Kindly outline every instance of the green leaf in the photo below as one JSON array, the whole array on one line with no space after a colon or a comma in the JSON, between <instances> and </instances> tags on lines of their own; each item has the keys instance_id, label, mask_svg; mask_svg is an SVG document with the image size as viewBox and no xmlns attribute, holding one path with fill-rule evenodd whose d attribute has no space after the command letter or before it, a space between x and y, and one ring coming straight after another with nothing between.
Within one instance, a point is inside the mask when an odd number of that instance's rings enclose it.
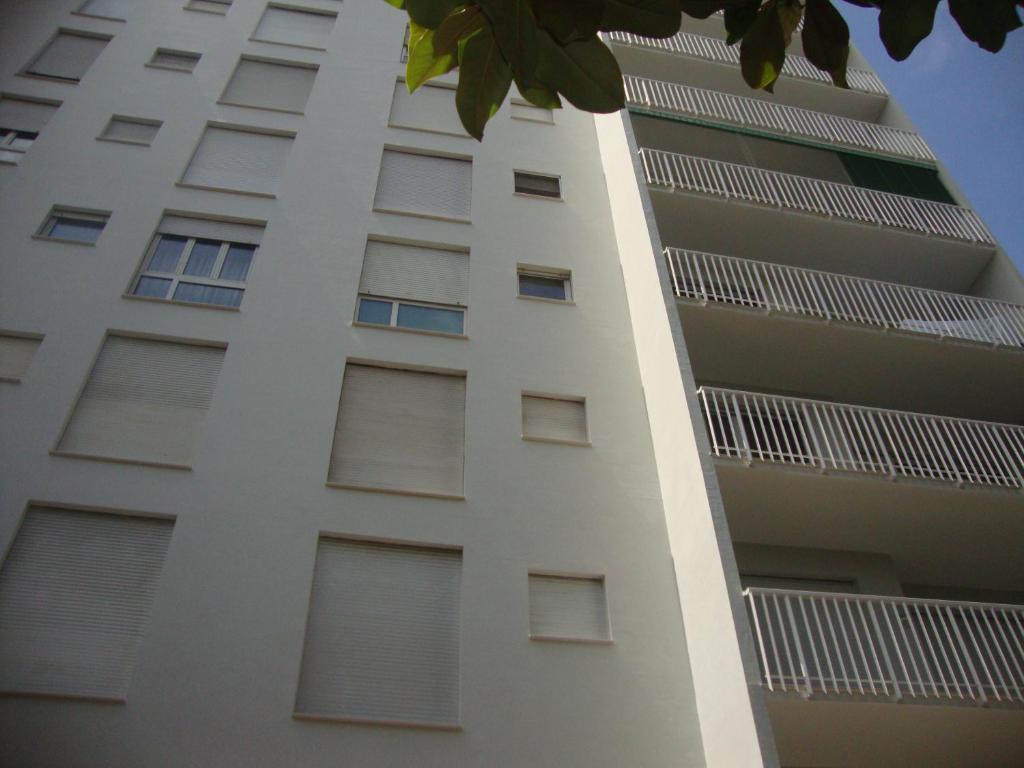
<instances>
[{"instance_id":1,"label":"green leaf","mask_svg":"<svg viewBox=\"0 0 1024 768\"><path fill-rule=\"evenodd\" d=\"M410 17L411 21L421 26L431 29L436 29L447 16L458 6L462 4L462 0L405 0L405 5Z\"/></svg>"},{"instance_id":2,"label":"green leaf","mask_svg":"<svg viewBox=\"0 0 1024 768\"><path fill-rule=\"evenodd\" d=\"M783 31L783 38L785 46L788 47L791 41L793 32L798 28L803 15L804 7L803 0L777 0L777 10Z\"/></svg>"},{"instance_id":3,"label":"green leaf","mask_svg":"<svg viewBox=\"0 0 1024 768\"><path fill-rule=\"evenodd\" d=\"M485 27L461 45L459 82L456 93L456 107L465 130L477 140L482 140L485 125L500 107L506 97L512 81L512 71L502 54L499 46L489 27Z\"/></svg>"},{"instance_id":4,"label":"green leaf","mask_svg":"<svg viewBox=\"0 0 1024 768\"><path fill-rule=\"evenodd\" d=\"M435 54L457 54L457 47L460 40L467 37L484 26L486 19L481 13L478 6L470 6L462 5L451 12L437 28L434 32L433 43Z\"/></svg>"},{"instance_id":5,"label":"green leaf","mask_svg":"<svg viewBox=\"0 0 1024 768\"><path fill-rule=\"evenodd\" d=\"M749 0L740 5L725 7L724 19L727 34L726 45L732 45L741 40L757 17L761 0Z\"/></svg>"},{"instance_id":6,"label":"green leaf","mask_svg":"<svg viewBox=\"0 0 1024 768\"><path fill-rule=\"evenodd\" d=\"M577 0L571 4L561 0L533 0L532 7L539 26L549 32L556 41L564 44L576 40L588 39L596 35L604 10L604 0Z\"/></svg>"},{"instance_id":7,"label":"green leaf","mask_svg":"<svg viewBox=\"0 0 1024 768\"><path fill-rule=\"evenodd\" d=\"M451 71L457 64L457 59L455 53L451 51L436 53L434 43L435 31L410 22L410 31L409 54L406 71L406 82L408 90L412 93L425 82L430 79Z\"/></svg>"},{"instance_id":8,"label":"green leaf","mask_svg":"<svg viewBox=\"0 0 1024 768\"><path fill-rule=\"evenodd\" d=\"M837 86L847 88L846 77L846 69L849 53L849 28L839 12L829 0L807 0L804 16L804 26L802 32L802 42L805 56L818 68L829 73Z\"/></svg>"},{"instance_id":9,"label":"green leaf","mask_svg":"<svg viewBox=\"0 0 1024 768\"><path fill-rule=\"evenodd\" d=\"M932 31L935 13L939 0L884 0L879 17L879 33L889 55L897 61L905 60L921 40L928 36Z\"/></svg>"},{"instance_id":10,"label":"green leaf","mask_svg":"<svg viewBox=\"0 0 1024 768\"><path fill-rule=\"evenodd\" d=\"M679 0L605 0L605 9L600 24L601 31L623 31L649 37L660 38L670 37L680 30L681 18Z\"/></svg>"},{"instance_id":11,"label":"green leaf","mask_svg":"<svg viewBox=\"0 0 1024 768\"><path fill-rule=\"evenodd\" d=\"M400 10L405 10L405 0L385 0L385 2Z\"/></svg>"},{"instance_id":12,"label":"green leaf","mask_svg":"<svg viewBox=\"0 0 1024 768\"><path fill-rule=\"evenodd\" d=\"M617 111L624 106L625 96L621 72L617 62L609 49L596 37L586 41L573 42L561 47L543 30L538 34L539 54L537 79L560 93L577 108L592 112L605 113Z\"/></svg>"},{"instance_id":13,"label":"green leaf","mask_svg":"<svg viewBox=\"0 0 1024 768\"><path fill-rule=\"evenodd\" d=\"M525 79L533 78L537 63L537 27L526 0L478 0L481 8L489 21L495 39L505 59L518 76Z\"/></svg>"},{"instance_id":14,"label":"green leaf","mask_svg":"<svg viewBox=\"0 0 1024 768\"><path fill-rule=\"evenodd\" d=\"M522 82L519 78L515 78L516 85L520 93L524 99L535 106L548 109L558 109L562 108L562 104L556 92L544 85L536 81L528 83Z\"/></svg>"},{"instance_id":15,"label":"green leaf","mask_svg":"<svg viewBox=\"0 0 1024 768\"><path fill-rule=\"evenodd\" d=\"M679 6L682 13L694 18L705 19L730 5L729 0L679 0Z\"/></svg>"},{"instance_id":16,"label":"green leaf","mask_svg":"<svg viewBox=\"0 0 1024 768\"><path fill-rule=\"evenodd\" d=\"M1003 47L1007 33L1022 26L1016 10L1017 0L949 0L950 12L961 28L966 37L975 42L984 49L994 53L999 51Z\"/></svg>"},{"instance_id":17,"label":"green leaf","mask_svg":"<svg viewBox=\"0 0 1024 768\"><path fill-rule=\"evenodd\" d=\"M780 73L785 57L785 38L783 26L774 0L769 0L761 9L756 19L742 40L740 54L741 71L744 79L751 88L771 90Z\"/></svg>"}]
</instances>

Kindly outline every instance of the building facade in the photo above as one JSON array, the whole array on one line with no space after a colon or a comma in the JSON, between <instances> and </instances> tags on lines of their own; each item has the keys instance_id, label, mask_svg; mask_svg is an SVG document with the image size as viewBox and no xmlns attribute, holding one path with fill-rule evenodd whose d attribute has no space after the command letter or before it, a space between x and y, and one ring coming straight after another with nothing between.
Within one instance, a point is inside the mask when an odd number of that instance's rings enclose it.
<instances>
[{"instance_id":1,"label":"building facade","mask_svg":"<svg viewBox=\"0 0 1024 768\"><path fill-rule=\"evenodd\" d=\"M611 116L539 109L512 97L477 144L460 130L449 76L408 95L402 77L404 17L378 0L186 0L180 3L63 0L46 6L6 3L0 28L0 394L3 477L0 487L0 764L24 766L404 765L709 766L1011 765L1024 759L1024 570L1024 400L1024 283L864 61L854 61L850 92L831 88L796 54L773 99L743 86L714 16L667 41L610 36L627 78L628 109Z\"/></svg>"}]
</instances>

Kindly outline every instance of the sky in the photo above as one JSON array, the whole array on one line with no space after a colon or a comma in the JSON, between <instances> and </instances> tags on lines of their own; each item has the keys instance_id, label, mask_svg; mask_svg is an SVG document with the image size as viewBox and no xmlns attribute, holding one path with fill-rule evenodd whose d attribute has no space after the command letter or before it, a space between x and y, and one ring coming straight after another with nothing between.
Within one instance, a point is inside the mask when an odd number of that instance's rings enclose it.
<instances>
[{"instance_id":1,"label":"sky","mask_svg":"<svg viewBox=\"0 0 1024 768\"><path fill-rule=\"evenodd\" d=\"M1020 269L1024 270L1024 84L1024 27L1009 34L1004 48L996 55L985 51L966 38L948 12L947 3L940 3L933 31L903 63L890 59L878 37L876 11L837 2L850 25L852 41L873 67L970 202Z\"/></svg>"}]
</instances>

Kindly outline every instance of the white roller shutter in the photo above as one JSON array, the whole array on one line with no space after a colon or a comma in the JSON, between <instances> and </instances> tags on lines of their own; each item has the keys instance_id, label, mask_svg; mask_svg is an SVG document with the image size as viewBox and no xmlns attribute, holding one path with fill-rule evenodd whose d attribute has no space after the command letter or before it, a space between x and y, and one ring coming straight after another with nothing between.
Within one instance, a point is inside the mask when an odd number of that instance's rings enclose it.
<instances>
[{"instance_id":1,"label":"white roller shutter","mask_svg":"<svg viewBox=\"0 0 1024 768\"><path fill-rule=\"evenodd\" d=\"M268 5L258 25L253 37L260 40L313 48L325 49L336 18L334 14L319 13L293 8L275 5Z\"/></svg>"},{"instance_id":2,"label":"white roller shutter","mask_svg":"<svg viewBox=\"0 0 1024 768\"><path fill-rule=\"evenodd\" d=\"M529 574L529 615L531 636L538 637L590 640L610 640L610 635L604 581L598 578L567 577Z\"/></svg>"},{"instance_id":3,"label":"white roller shutter","mask_svg":"<svg viewBox=\"0 0 1024 768\"><path fill-rule=\"evenodd\" d=\"M176 235L188 238L199 238L255 245L259 245L264 231L264 226L175 215L162 216L158 229L161 234Z\"/></svg>"},{"instance_id":4,"label":"white roller shutter","mask_svg":"<svg viewBox=\"0 0 1024 768\"><path fill-rule=\"evenodd\" d=\"M425 84L411 95L404 81L398 81L395 87L389 120L389 124L396 127L403 127L463 136L468 136L463 128L456 111L454 98L455 90L441 86Z\"/></svg>"},{"instance_id":5,"label":"white roller shutter","mask_svg":"<svg viewBox=\"0 0 1024 768\"><path fill-rule=\"evenodd\" d=\"M585 405L582 401L522 395L522 433L524 437L580 442L588 442L588 436L586 420Z\"/></svg>"},{"instance_id":6,"label":"white roller shutter","mask_svg":"<svg viewBox=\"0 0 1024 768\"><path fill-rule=\"evenodd\" d=\"M79 8L79 13L120 20L127 20L130 16L136 4L133 0L88 0Z\"/></svg>"},{"instance_id":7,"label":"white roller shutter","mask_svg":"<svg viewBox=\"0 0 1024 768\"><path fill-rule=\"evenodd\" d=\"M341 718L455 726L459 720L459 669L461 552L321 538L318 549L296 706L297 713Z\"/></svg>"},{"instance_id":8,"label":"white roller shutter","mask_svg":"<svg viewBox=\"0 0 1024 768\"><path fill-rule=\"evenodd\" d=\"M143 144L150 144L158 132L160 125L152 123L123 118L113 117L104 130L102 137L106 138Z\"/></svg>"},{"instance_id":9,"label":"white roller shutter","mask_svg":"<svg viewBox=\"0 0 1024 768\"><path fill-rule=\"evenodd\" d=\"M143 635L173 528L172 521L118 515L32 507L27 513L0 573L0 690L124 699L130 684L138 645Z\"/></svg>"},{"instance_id":10,"label":"white roller shutter","mask_svg":"<svg viewBox=\"0 0 1024 768\"><path fill-rule=\"evenodd\" d=\"M293 140L292 136L284 136L215 127L208 127L183 177L182 182L208 187L231 189L271 195L276 194L287 156Z\"/></svg>"},{"instance_id":11,"label":"white roller shutter","mask_svg":"<svg viewBox=\"0 0 1024 768\"><path fill-rule=\"evenodd\" d=\"M464 306L468 305L469 254L464 252L369 240L366 247L360 284L360 293L400 299Z\"/></svg>"},{"instance_id":12,"label":"white roller shutter","mask_svg":"<svg viewBox=\"0 0 1024 768\"><path fill-rule=\"evenodd\" d=\"M80 80L93 62L100 54L110 38L106 37L96 37L61 31L35 60L29 69L30 73L71 80Z\"/></svg>"},{"instance_id":13,"label":"white roller shutter","mask_svg":"<svg viewBox=\"0 0 1024 768\"><path fill-rule=\"evenodd\" d=\"M457 376L348 364L345 371L328 477L329 482L362 487L462 496L463 490L465 378Z\"/></svg>"},{"instance_id":14,"label":"white roller shutter","mask_svg":"<svg viewBox=\"0 0 1024 768\"><path fill-rule=\"evenodd\" d=\"M37 133L41 132L44 127L58 107L54 105L13 97L3 96L0 100L0 128Z\"/></svg>"},{"instance_id":15,"label":"white roller shutter","mask_svg":"<svg viewBox=\"0 0 1024 768\"><path fill-rule=\"evenodd\" d=\"M380 172L374 205L377 209L468 220L470 216L472 163L468 160L411 153L385 149L383 153Z\"/></svg>"},{"instance_id":16,"label":"white roller shutter","mask_svg":"<svg viewBox=\"0 0 1024 768\"><path fill-rule=\"evenodd\" d=\"M240 105L295 112L302 112L307 102L317 71L315 67L274 63L242 58L235 70L221 98L225 102Z\"/></svg>"},{"instance_id":17,"label":"white roller shutter","mask_svg":"<svg viewBox=\"0 0 1024 768\"><path fill-rule=\"evenodd\" d=\"M0 379L18 381L25 374L40 343L40 339L9 335L0 335Z\"/></svg>"},{"instance_id":18,"label":"white roller shutter","mask_svg":"<svg viewBox=\"0 0 1024 768\"><path fill-rule=\"evenodd\" d=\"M224 348L115 336L109 336L104 344L59 445L61 451L115 458L185 465L190 462L224 357Z\"/></svg>"}]
</instances>

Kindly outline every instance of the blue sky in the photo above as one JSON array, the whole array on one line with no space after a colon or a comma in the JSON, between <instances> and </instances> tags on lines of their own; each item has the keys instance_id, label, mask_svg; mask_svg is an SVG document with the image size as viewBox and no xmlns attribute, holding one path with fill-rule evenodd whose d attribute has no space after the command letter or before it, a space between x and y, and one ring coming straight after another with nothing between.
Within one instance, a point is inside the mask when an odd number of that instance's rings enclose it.
<instances>
[{"instance_id":1,"label":"blue sky","mask_svg":"<svg viewBox=\"0 0 1024 768\"><path fill-rule=\"evenodd\" d=\"M1011 32L1001 52L992 55L965 38L943 2L939 5L934 31L903 63L890 60L877 35L877 12L836 1L850 25L852 40L893 94L1019 268L1024 269L1024 86L1024 28Z\"/></svg>"}]
</instances>

